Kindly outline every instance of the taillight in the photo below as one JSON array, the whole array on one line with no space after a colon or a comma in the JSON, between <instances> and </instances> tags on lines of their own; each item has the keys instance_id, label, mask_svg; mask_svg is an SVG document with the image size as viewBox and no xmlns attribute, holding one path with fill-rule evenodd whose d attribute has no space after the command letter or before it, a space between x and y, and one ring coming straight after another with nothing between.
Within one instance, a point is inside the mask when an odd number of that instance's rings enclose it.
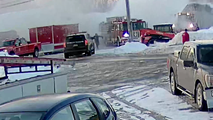
<instances>
[{"instance_id":1,"label":"taillight","mask_svg":"<svg viewBox=\"0 0 213 120\"><path fill-rule=\"evenodd\" d=\"M88 45L88 40L85 40L85 45Z\"/></svg>"},{"instance_id":2,"label":"taillight","mask_svg":"<svg viewBox=\"0 0 213 120\"><path fill-rule=\"evenodd\" d=\"M65 41L63 45L65 49L66 46L66 42Z\"/></svg>"}]
</instances>

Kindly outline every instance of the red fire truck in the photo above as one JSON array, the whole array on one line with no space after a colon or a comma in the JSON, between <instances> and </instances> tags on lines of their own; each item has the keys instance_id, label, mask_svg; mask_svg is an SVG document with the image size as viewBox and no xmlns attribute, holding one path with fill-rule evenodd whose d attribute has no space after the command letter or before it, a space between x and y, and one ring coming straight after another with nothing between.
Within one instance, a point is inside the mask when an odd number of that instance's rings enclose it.
<instances>
[{"instance_id":1,"label":"red fire truck","mask_svg":"<svg viewBox=\"0 0 213 120\"><path fill-rule=\"evenodd\" d=\"M100 23L100 28L101 36L103 36L105 41L105 44L108 45L110 44L115 45L119 45L123 44L127 41L129 36L128 29L127 21L125 17L109 17L111 18L107 18L107 22L104 22ZM148 27L148 25L145 21L137 19L132 19L131 22L132 27L133 31L133 40L138 41L140 41L140 30L144 29Z\"/></svg>"},{"instance_id":2,"label":"red fire truck","mask_svg":"<svg viewBox=\"0 0 213 120\"><path fill-rule=\"evenodd\" d=\"M72 24L68 25L58 25L46 26L42 27L30 28L29 31L30 40L32 43L36 43L41 42L41 51L45 53L50 53L54 52L63 51L64 47L64 43L67 35L73 34L74 33L78 33L79 31L79 25L77 24Z\"/></svg>"}]
</instances>

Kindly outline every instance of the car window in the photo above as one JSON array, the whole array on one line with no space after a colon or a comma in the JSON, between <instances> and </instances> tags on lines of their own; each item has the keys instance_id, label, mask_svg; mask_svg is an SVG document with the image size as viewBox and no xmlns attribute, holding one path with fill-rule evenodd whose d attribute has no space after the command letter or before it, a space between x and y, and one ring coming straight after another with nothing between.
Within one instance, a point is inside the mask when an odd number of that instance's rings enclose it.
<instances>
[{"instance_id":1,"label":"car window","mask_svg":"<svg viewBox=\"0 0 213 120\"><path fill-rule=\"evenodd\" d=\"M189 52L187 60L190 61L194 61L194 56L195 58L194 54L195 56L194 51L194 49L192 47Z\"/></svg>"},{"instance_id":2,"label":"car window","mask_svg":"<svg viewBox=\"0 0 213 120\"><path fill-rule=\"evenodd\" d=\"M90 100L85 100L74 104L75 108L76 108L77 114L78 115L80 120L99 120L99 117L97 112L95 108L91 102Z\"/></svg>"},{"instance_id":3,"label":"car window","mask_svg":"<svg viewBox=\"0 0 213 120\"><path fill-rule=\"evenodd\" d=\"M68 107L64 108L58 112L54 115L53 116L51 119L52 120L74 120L73 114L71 110L70 106L66 106Z\"/></svg>"},{"instance_id":4,"label":"car window","mask_svg":"<svg viewBox=\"0 0 213 120\"><path fill-rule=\"evenodd\" d=\"M23 38L21 39L19 40L21 40L21 44L24 45L28 44L27 43L27 41Z\"/></svg>"},{"instance_id":5,"label":"car window","mask_svg":"<svg viewBox=\"0 0 213 120\"><path fill-rule=\"evenodd\" d=\"M182 53L181 54L180 59L185 60L187 60L187 57L190 49L188 48L190 47L185 47L187 46L183 47Z\"/></svg>"},{"instance_id":6,"label":"car window","mask_svg":"<svg viewBox=\"0 0 213 120\"><path fill-rule=\"evenodd\" d=\"M110 108L108 108L108 106L105 101L102 101L104 100L97 98L92 99L96 102L98 106L97 106L101 111L104 117L107 118L109 117L110 113Z\"/></svg>"},{"instance_id":7,"label":"car window","mask_svg":"<svg viewBox=\"0 0 213 120\"><path fill-rule=\"evenodd\" d=\"M20 45L20 40L16 40L15 45L18 46Z\"/></svg>"}]
</instances>

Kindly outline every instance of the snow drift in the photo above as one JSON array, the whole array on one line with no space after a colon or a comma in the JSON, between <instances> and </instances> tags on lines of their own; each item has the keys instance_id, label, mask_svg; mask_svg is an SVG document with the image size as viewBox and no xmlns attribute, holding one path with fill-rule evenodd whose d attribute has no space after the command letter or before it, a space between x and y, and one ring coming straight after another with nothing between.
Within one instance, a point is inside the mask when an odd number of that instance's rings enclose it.
<instances>
[{"instance_id":1,"label":"snow drift","mask_svg":"<svg viewBox=\"0 0 213 120\"><path fill-rule=\"evenodd\" d=\"M127 42L125 45L117 48L104 50L99 50L95 53L99 55L102 54L125 54L138 53L146 49L147 47L147 46L139 42Z\"/></svg>"}]
</instances>

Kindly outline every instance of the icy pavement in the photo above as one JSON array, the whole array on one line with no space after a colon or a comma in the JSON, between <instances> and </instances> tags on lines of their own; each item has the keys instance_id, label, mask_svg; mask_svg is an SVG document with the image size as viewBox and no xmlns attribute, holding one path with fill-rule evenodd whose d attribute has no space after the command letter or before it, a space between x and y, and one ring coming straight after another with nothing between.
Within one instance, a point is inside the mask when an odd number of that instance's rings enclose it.
<instances>
[{"instance_id":1,"label":"icy pavement","mask_svg":"<svg viewBox=\"0 0 213 120\"><path fill-rule=\"evenodd\" d=\"M213 113L203 112L201 112L197 110L193 110L191 105L190 105L185 102L180 98L177 96L172 95L171 93L164 89L159 87L149 89L151 88L149 86L141 85L136 86L132 85L129 86L126 86L112 90L111 93L113 94L104 95L108 92L103 93L102 97L103 96L110 100L112 100L112 104L115 109L126 111L128 114L132 114L133 117L137 120L154 120L154 118L158 120L188 120L190 119L195 120L210 120L213 115ZM124 103L121 101L125 101L141 108L143 108L139 110L135 108L137 107L129 107ZM118 112L118 115L122 114L122 112ZM117 98L119 100L116 100L116 96ZM136 111L132 113L132 111ZM158 116L158 118L155 117Z\"/></svg>"}]
</instances>

